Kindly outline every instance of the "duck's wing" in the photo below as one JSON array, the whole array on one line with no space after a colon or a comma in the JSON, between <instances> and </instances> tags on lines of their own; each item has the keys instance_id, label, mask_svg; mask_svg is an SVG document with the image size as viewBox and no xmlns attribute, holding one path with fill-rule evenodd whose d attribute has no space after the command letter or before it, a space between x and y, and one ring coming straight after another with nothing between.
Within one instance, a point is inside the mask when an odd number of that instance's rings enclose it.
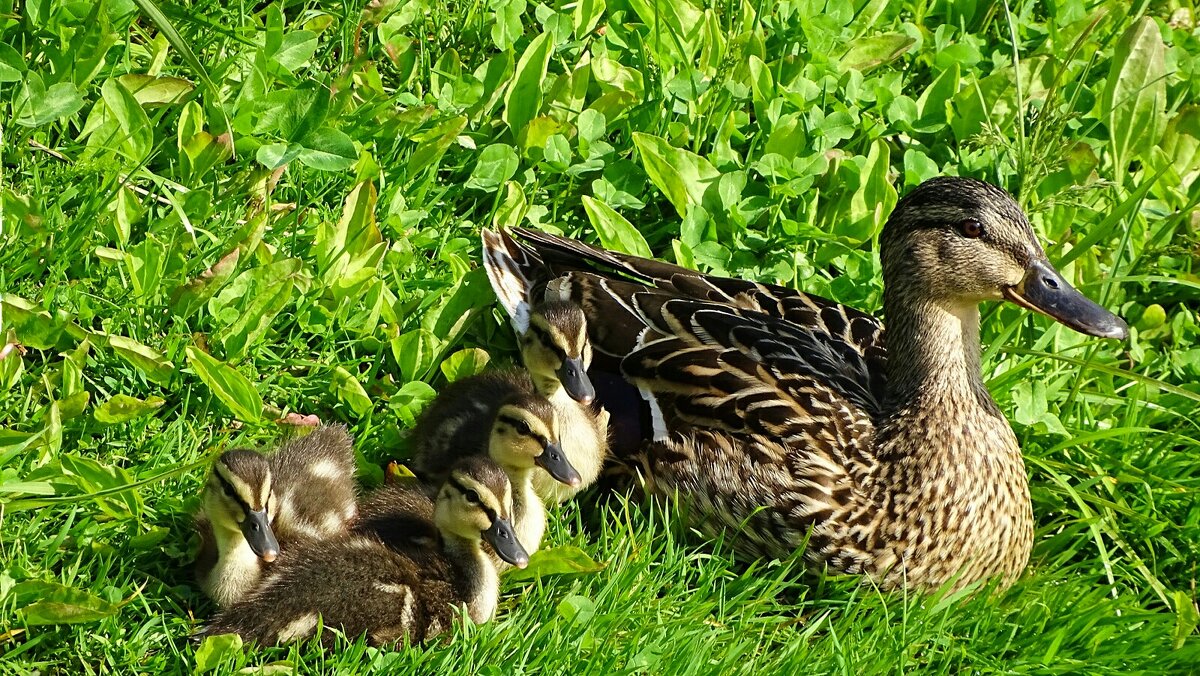
<instances>
[{"instance_id":1,"label":"duck's wing","mask_svg":"<svg viewBox=\"0 0 1200 676\"><path fill-rule=\"evenodd\" d=\"M527 229L516 229L515 234L522 240L518 243L503 233L508 251L519 266L532 265L529 269L548 270L556 276L575 271L591 272L600 277L622 280L656 288L666 293L759 313L822 333L855 349L876 366L882 366L886 359L883 326L874 316L818 296L779 286L739 279L710 276L672 264L609 251L575 240ZM533 278L537 273L524 272L533 289L538 292L544 284ZM523 251L524 259L516 257L515 250Z\"/></svg>"}]
</instances>

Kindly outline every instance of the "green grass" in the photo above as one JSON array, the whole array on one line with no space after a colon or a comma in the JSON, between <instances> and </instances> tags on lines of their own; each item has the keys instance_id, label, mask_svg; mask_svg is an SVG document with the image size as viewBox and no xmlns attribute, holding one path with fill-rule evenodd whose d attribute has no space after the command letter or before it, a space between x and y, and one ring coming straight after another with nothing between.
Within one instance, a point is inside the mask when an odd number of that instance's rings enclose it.
<instances>
[{"instance_id":1,"label":"green grass","mask_svg":"<svg viewBox=\"0 0 1200 676\"><path fill-rule=\"evenodd\" d=\"M582 0L551 5L514 0L267 3L228 8L210 0L154 6L146 1L0 3L0 106L4 106L0 236L0 334L12 347L0 364L0 672L55 674L234 672L352 673L374 667L464 673L1190 673L1200 668L1196 582L1200 565L1200 276L1200 38L1195 10L1169 3L1124 3L720 2L709 9L665 0ZM878 231L900 192L935 174L984 177L1019 195L1055 262L1081 290L1129 318L1135 333L1127 345L1088 339L1010 306L985 308L984 363L992 392L1013 423L1028 460L1038 533L1031 569L1013 588L994 594L908 597L803 572L798 560L735 562L726 547L691 535L667 509L597 494L553 512L548 544L578 546L608 567L598 573L507 583L496 623L460 629L444 644L385 652L359 646L200 650L186 639L213 610L191 581L192 514L211 454L237 444L272 445L287 428L273 422L292 413L348 423L356 437L363 485L381 481L380 463L405 454L404 429L447 378L514 358L514 342L477 264L480 226L534 225L723 274L793 285L870 311L879 309Z\"/></svg>"}]
</instances>

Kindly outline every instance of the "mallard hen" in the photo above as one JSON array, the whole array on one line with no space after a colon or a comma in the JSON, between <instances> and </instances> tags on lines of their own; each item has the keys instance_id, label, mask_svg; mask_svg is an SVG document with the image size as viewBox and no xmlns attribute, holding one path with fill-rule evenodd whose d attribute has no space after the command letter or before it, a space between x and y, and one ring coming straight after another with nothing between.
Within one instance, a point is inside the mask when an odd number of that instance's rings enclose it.
<instances>
[{"instance_id":1,"label":"mallard hen","mask_svg":"<svg viewBox=\"0 0 1200 676\"><path fill-rule=\"evenodd\" d=\"M498 298L511 319L520 344L522 360L539 391L553 405L558 423L560 445L573 467L580 473L581 482L572 487L539 472L533 478L534 491L547 503L562 503L595 483L608 457L608 411L592 402L596 392L586 371L592 360L592 350L587 335L587 320L581 308L573 302L553 301L536 302L532 299L534 282L522 274L532 266L525 252L504 232L498 233L483 229L482 236L485 267Z\"/></svg>"},{"instance_id":2,"label":"mallard hen","mask_svg":"<svg viewBox=\"0 0 1200 676\"><path fill-rule=\"evenodd\" d=\"M325 426L283 445L269 456L250 449L236 449L225 452L215 460L195 523L202 541L196 565L196 576L206 594L221 606L237 602L256 587L265 569L299 540L327 537L342 532L357 513L352 442L343 426Z\"/></svg>"},{"instance_id":3,"label":"mallard hen","mask_svg":"<svg viewBox=\"0 0 1200 676\"><path fill-rule=\"evenodd\" d=\"M450 469L424 525L440 534L436 545L413 557L370 535L354 534L306 542L273 570L261 587L246 600L222 611L201 631L201 636L232 633L261 644L284 643L310 637L320 624L342 630L351 638L364 634L373 646L403 641L420 642L449 628L463 607L473 623L487 622L495 615L500 583L494 562L480 547L485 539L500 558L516 566L525 566L529 558L517 541L510 520L513 496L505 473L487 458L475 457L459 461Z\"/></svg>"},{"instance_id":4,"label":"mallard hen","mask_svg":"<svg viewBox=\"0 0 1200 676\"><path fill-rule=\"evenodd\" d=\"M524 275L543 279L546 299L575 301L587 315L597 370L617 374L637 390L598 394L605 406L636 391L646 400L642 457L650 492L687 498L686 514L708 533L729 532L737 549L755 556L786 557L803 544L809 564L836 572L868 575L886 588L960 586L995 575L1010 583L1026 566L1032 545L1033 519L1025 469L1016 437L985 386L980 370L979 303L1006 299L1094 337L1126 338L1126 323L1073 289L1048 261L1027 218L1005 191L978 180L946 177L927 181L898 202L880 237L887 333L875 317L821 298L777 286L704 275L674 265L615 253L537 231L517 230L530 259L545 266Z\"/></svg>"}]
</instances>

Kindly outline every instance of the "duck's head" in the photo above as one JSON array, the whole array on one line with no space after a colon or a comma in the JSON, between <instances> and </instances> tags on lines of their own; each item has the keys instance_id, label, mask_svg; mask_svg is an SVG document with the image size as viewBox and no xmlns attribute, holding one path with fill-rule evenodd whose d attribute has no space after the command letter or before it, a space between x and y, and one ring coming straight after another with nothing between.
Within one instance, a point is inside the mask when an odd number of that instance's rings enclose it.
<instances>
[{"instance_id":1,"label":"duck's head","mask_svg":"<svg viewBox=\"0 0 1200 676\"><path fill-rule=\"evenodd\" d=\"M540 395L529 393L510 397L499 408L493 422L489 439L489 456L501 466L519 469L528 469L536 466L542 468L556 480L571 486L578 486L582 478L570 463L559 444L554 410L550 402Z\"/></svg>"},{"instance_id":2,"label":"duck's head","mask_svg":"<svg viewBox=\"0 0 1200 676\"><path fill-rule=\"evenodd\" d=\"M926 301L952 308L975 304L987 300L1006 300L1046 315L1079 332L1099 337L1125 339L1129 329L1123 320L1075 290L1049 262L1024 212L1004 190L990 184L969 178L941 177L927 180L900 200L881 235L881 255L886 293Z\"/></svg>"},{"instance_id":3,"label":"duck's head","mask_svg":"<svg viewBox=\"0 0 1200 676\"><path fill-rule=\"evenodd\" d=\"M266 562L273 562L279 553L279 545L271 527L274 516L275 505L270 467L266 457L252 450L238 449L228 451L219 456L213 466L204 496L205 511L215 530L239 531L253 552Z\"/></svg>"},{"instance_id":4,"label":"duck's head","mask_svg":"<svg viewBox=\"0 0 1200 676\"><path fill-rule=\"evenodd\" d=\"M512 493L510 483L504 471L495 463L487 458L473 456L456 463L439 492L435 508L435 523L443 533L471 541L486 540L501 559L523 569L528 563L528 554L517 539L512 523Z\"/></svg>"},{"instance_id":5,"label":"duck's head","mask_svg":"<svg viewBox=\"0 0 1200 676\"><path fill-rule=\"evenodd\" d=\"M528 328L520 337L522 359L541 391L547 394L561 386L571 398L582 403L591 403L595 397L595 390L586 371L592 361L592 349L588 338L586 318L582 309L575 303L564 301L549 301L537 307L530 315Z\"/></svg>"}]
</instances>

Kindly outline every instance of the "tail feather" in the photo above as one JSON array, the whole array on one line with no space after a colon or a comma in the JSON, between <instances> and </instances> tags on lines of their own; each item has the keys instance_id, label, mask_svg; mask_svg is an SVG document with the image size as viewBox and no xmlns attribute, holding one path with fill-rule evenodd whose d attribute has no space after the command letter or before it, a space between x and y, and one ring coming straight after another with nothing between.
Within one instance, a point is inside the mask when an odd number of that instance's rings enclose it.
<instances>
[{"instance_id":1,"label":"tail feather","mask_svg":"<svg viewBox=\"0 0 1200 676\"><path fill-rule=\"evenodd\" d=\"M524 334L528 330L533 301L534 275L545 266L533 251L518 244L504 231L495 232L485 228L481 232L484 266L492 286L501 305L508 314L518 335Z\"/></svg>"}]
</instances>

